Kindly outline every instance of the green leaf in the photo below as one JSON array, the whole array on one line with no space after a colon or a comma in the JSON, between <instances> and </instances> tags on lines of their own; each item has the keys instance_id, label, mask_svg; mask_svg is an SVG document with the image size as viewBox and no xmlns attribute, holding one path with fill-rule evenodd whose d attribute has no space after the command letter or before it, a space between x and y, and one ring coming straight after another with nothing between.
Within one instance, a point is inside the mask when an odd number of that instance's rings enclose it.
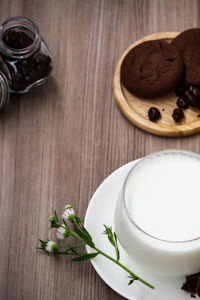
<instances>
[{"instance_id":1,"label":"green leaf","mask_svg":"<svg viewBox=\"0 0 200 300\"><path fill-rule=\"evenodd\" d=\"M58 220L57 212L55 210L54 213L56 223L59 223L59 218Z\"/></svg>"},{"instance_id":2,"label":"green leaf","mask_svg":"<svg viewBox=\"0 0 200 300\"><path fill-rule=\"evenodd\" d=\"M47 239L48 240L43 240L39 239L40 243L40 245L41 249L45 250L45 248L49 240Z\"/></svg>"},{"instance_id":3,"label":"green leaf","mask_svg":"<svg viewBox=\"0 0 200 300\"><path fill-rule=\"evenodd\" d=\"M115 231L113 234L112 229L112 227L110 226L106 226L104 223L105 231L102 233L106 234L109 240L113 247L115 247L116 257L116 258L118 261L120 257L117 241L117 237L115 233Z\"/></svg>"},{"instance_id":4,"label":"green leaf","mask_svg":"<svg viewBox=\"0 0 200 300\"><path fill-rule=\"evenodd\" d=\"M127 277L131 279L128 284L129 285L130 285L136 280L137 280L139 279L135 276L131 275Z\"/></svg>"},{"instance_id":5,"label":"green leaf","mask_svg":"<svg viewBox=\"0 0 200 300\"><path fill-rule=\"evenodd\" d=\"M73 255L74 254L78 254L78 252L72 248L67 248L69 249L65 250L65 252ZM71 250L71 254L70 252Z\"/></svg>"},{"instance_id":6,"label":"green leaf","mask_svg":"<svg viewBox=\"0 0 200 300\"><path fill-rule=\"evenodd\" d=\"M105 225L104 224L105 230L103 233L106 234L111 244L115 247L115 243L114 238L112 231L112 227L111 226L109 227Z\"/></svg>"},{"instance_id":7,"label":"green leaf","mask_svg":"<svg viewBox=\"0 0 200 300\"><path fill-rule=\"evenodd\" d=\"M92 240L92 238L85 228L84 227L80 227L80 228L79 230L76 226L75 228L75 231L81 238L86 244L93 248L95 245Z\"/></svg>"},{"instance_id":8,"label":"green leaf","mask_svg":"<svg viewBox=\"0 0 200 300\"><path fill-rule=\"evenodd\" d=\"M76 223L79 225L80 225L80 223L84 221L84 218L82 217L75 216Z\"/></svg>"},{"instance_id":9,"label":"green leaf","mask_svg":"<svg viewBox=\"0 0 200 300\"><path fill-rule=\"evenodd\" d=\"M129 281L128 285L131 285L134 281L134 279L133 279Z\"/></svg>"},{"instance_id":10,"label":"green leaf","mask_svg":"<svg viewBox=\"0 0 200 300\"><path fill-rule=\"evenodd\" d=\"M68 248L64 251L68 252L71 251L73 255L74 254L78 254L78 253L75 249L78 247L75 245L69 245L68 243Z\"/></svg>"},{"instance_id":11,"label":"green leaf","mask_svg":"<svg viewBox=\"0 0 200 300\"><path fill-rule=\"evenodd\" d=\"M92 241L92 238L88 231L87 231L85 227L81 226L81 228L84 233L88 238L89 239Z\"/></svg>"},{"instance_id":12,"label":"green leaf","mask_svg":"<svg viewBox=\"0 0 200 300\"><path fill-rule=\"evenodd\" d=\"M63 218L63 222L66 227L69 228L69 227Z\"/></svg>"},{"instance_id":13,"label":"green leaf","mask_svg":"<svg viewBox=\"0 0 200 300\"><path fill-rule=\"evenodd\" d=\"M72 259L72 261L77 262L86 260L91 259L95 257L100 253L96 252L93 252L95 253L90 253L77 257Z\"/></svg>"}]
</instances>

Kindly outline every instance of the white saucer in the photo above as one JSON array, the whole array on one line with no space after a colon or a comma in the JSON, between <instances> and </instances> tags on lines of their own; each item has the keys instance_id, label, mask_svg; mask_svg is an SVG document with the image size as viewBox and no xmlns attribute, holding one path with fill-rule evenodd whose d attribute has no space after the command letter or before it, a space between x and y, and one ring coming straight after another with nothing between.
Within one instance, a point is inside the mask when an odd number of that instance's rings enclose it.
<instances>
[{"instance_id":1,"label":"white saucer","mask_svg":"<svg viewBox=\"0 0 200 300\"><path fill-rule=\"evenodd\" d=\"M155 291L149 288L143 284L137 281L135 281L132 285L128 286L129 279L127 278L128 274L122 269L104 257L100 255L90 261L91 262L96 271L103 280L114 290L125 298L135 300L186 300L191 299L190 294L183 292L180 288L184 281L184 277L174 278L160 277L144 271L139 267L130 262L128 257L122 247L119 244L120 252L120 261L139 276L155 286ZM85 218L85 226L90 233L97 247L109 254L115 257L114 249L107 240L107 236L101 233L104 231L103 224L112 226L114 229L114 215L115 205L122 186L123 181L130 168L137 162L133 161L121 167L108 176L98 188L94 194L89 204ZM91 252L88 246L88 252Z\"/></svg>"}]
</instances>

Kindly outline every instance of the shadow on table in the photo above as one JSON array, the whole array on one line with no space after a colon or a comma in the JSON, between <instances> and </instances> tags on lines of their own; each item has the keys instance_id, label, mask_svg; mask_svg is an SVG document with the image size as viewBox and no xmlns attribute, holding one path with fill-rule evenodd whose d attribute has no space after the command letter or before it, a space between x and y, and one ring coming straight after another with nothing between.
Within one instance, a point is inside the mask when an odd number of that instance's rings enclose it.
<instances>
[{"instance_id":1,"label":"shadow on table","mask_svg":"<svg viewBox=\"0 0 200 300\"><path fill-rule=\"evenodd\" d=\"M53 106L58 105L59 91L57 84L54 78L50 78L47 82L40 86L34 88L27 93L25 94L12 94L10 95L10 99L6 106L0 113L0 125L3 124L3 123L11 118L16 117L19 113L24 107L26 111L27 110L29 109L34 111L36 114L38 109L39 111L43 105L44 107L48 101L48 105ZM26 115L24 115L24 118L26 118Z\"/></svg>"}]
</instances>

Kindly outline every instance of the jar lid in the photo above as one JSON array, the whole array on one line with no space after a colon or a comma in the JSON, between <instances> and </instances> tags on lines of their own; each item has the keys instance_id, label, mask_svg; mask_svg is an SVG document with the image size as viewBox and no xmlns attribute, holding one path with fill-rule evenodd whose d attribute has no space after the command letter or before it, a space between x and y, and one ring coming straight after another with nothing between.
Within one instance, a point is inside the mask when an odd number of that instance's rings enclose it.
<instances>
[{"instance_id":1,"label":"jar lid","mask_svg":"<svg viewBox=\"0 0 200 300\"><path fill-rule=\"evenodd\" d=\"M4 74L0 71L0 111L4 108L7 103L9 99L9 85L7 80Z\"/></svg>"}]
</instances>

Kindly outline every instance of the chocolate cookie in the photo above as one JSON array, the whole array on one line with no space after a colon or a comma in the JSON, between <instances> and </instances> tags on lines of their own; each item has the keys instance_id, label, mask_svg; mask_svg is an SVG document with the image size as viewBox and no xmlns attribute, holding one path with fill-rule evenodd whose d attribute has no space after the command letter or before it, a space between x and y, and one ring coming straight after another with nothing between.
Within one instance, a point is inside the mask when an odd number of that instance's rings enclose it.
<instances>
[{"instance_id":1,"label":"chocolate cookie","mask_svg":"<svg viewBox=\"0 0 200 300\"><path fill-rule=\"evenodd\" d=\"M188 86L191 85L195 85L199 86L200 84L200 28L194 28L185 31L178 35L172 42L172 44L176 47L184 62L185 68L185 73L183 79L183 84Z\"/></svg>"},{"instance_id":2,"label":"chocolate cookie","mask_svg":"<svg viewBox=\"0 0 200 300\"><path fill-rule=\"evenodd\" d=\"M183 62L177 51L175 47L170 44L161 40L154 40L145 42L133 48L125 57L122 63L121 70L121 81L128 91L134 94L134 95L146 98L150 98L154 97L161 96L169 92L175 88L179 82L183 74L184 67L183 66Z\"/></svg>"}]
</instances>

